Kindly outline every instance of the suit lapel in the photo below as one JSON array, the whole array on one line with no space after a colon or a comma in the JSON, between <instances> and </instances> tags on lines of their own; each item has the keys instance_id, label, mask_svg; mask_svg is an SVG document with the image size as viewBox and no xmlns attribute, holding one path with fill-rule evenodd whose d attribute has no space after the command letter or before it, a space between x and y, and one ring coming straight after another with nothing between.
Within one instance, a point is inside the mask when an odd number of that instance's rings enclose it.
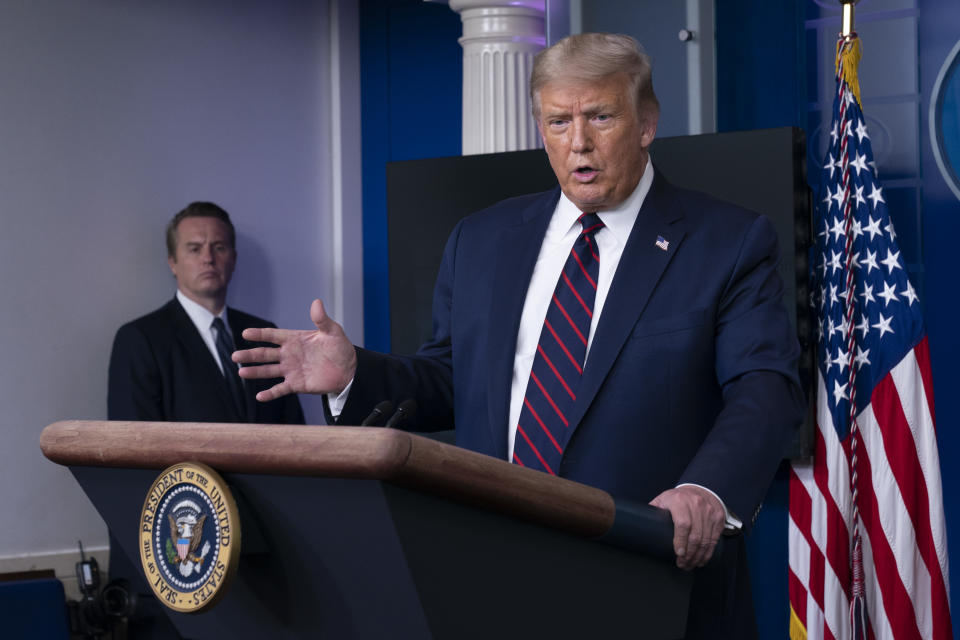
<instances>
[{"instance_id":1,"label":"suit lapel","mask_svg":"<svg viewBox=\"0 0 960 640\"><path fill-rule=\"evenodd\" d=\"M655 173L654 181L640 211L623 252L603 308L590 350L577 395L577 399L570 422L576 428L584 416L647 304L662 275L685 237L685 228L681 211L674 204L672 189L659 173ZM658 245L660 238L668 242L665 249Z\"/></svg>"},{"instance_id":2,"label":"suit lapel","mask_svg":"<svg viewBox=\"0 0 960 640\"><path fill-rule=\"evenodd\" d=\"M216 397L225 410L231 417L231 421L240 421L225 381L220 369L192 321L178 301L174 299L170 305L171 319L175 329L175 335L183 350L191 367L195 372L194 380L206 390L205 395Z\"/></svg>"},{"instance_id":3,"label":"suit lapel","mask_svg":"<svg viewBox=\"0 0 960 640\"><path fill-rule=\"evenodd\" d=\"M546 230L561 191L557 188L537 200L518 215L516 225L504 228L499 233L496 245L497 261L493 284L488 337L490 363L488 370L488 412L490 420L491 439L496 449L497 457L506 458L506 431L509 414L513 368L519 326L527 291Z\"/></svg>"}]
</instances>

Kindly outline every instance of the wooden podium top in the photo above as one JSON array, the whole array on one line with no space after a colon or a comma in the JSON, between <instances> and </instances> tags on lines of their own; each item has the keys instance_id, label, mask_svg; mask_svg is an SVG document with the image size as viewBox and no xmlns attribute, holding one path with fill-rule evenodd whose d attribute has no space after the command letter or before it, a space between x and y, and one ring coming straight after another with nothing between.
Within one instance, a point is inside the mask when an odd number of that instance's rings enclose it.
<instances>
[{"instance_id":1,"label":"wooden podium top","mask_svg":"<svg viewBox=\"0 0 960 640\"><path fill-rule=\"evenodd\" d=\"M543 525L588 537L599 537L611 529L616 510L613 498L605 491L409 433L376 427L263 425L255 424L99 421L66 420L53 423L42 430L40 446L47 459L63 465L162 469L179 462L192 461L205 463L220 472L369 479L385 481L511 515Z\"/></svg>"}]
</instances>

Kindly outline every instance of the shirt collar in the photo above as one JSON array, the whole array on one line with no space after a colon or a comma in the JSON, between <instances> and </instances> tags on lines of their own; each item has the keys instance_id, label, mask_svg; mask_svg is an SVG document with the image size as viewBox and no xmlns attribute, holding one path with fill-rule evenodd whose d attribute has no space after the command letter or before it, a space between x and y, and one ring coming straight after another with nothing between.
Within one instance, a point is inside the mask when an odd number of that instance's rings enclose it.
<instances>
[{"instance_id":1,"label":"shirt collar","mask_svg":"<svg viewBox=\"0 0 960 640\"><path fill-rule=\"evenodd\" d=\"M651 187L654 175L652 161L649 156L643 173L637 185L631 194L618 207L597 212L606 227L621 244L625 244L631 232L642 205ZM548 240L557 241L572 230L582 212L562 192L553 218L547 231Z\"/></svg>"},{"instance_id":2,"label":"shirt collar","mask_svg":"<svg viewBox=\"0 0 960 640\"><path fill-rule=\"evenodd\" d=\"M225 305L219 314L213 314L207 309L198 303L190 299L178 289L176 293L176 297L197 329L202 332L209 331L215 317L220 317L223 321L229 333L229 324L227 321L227 307Z\"/></svg>"}]
</instances>

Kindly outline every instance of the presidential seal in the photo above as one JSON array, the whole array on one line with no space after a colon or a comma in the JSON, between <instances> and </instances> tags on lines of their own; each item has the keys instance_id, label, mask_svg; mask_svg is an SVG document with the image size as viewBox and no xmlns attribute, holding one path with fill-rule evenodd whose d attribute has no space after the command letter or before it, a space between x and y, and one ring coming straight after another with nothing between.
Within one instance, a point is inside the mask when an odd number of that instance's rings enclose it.
<instances>
[{"instance_id":1,"label":"presidential seal","mask_svg":"<svg viewBox=\"0 0 960 640\"><path fill-rule=\"evenodd\" d=\"M240 547L240 522L235 502L222 478L208 466L198 463L179 463L164 470L151 487L143 506L140 525L140 556L144 573L159 601L177 612L199 612L212 607L225 592L237 569Z\"/></svg>"}]
</instances>

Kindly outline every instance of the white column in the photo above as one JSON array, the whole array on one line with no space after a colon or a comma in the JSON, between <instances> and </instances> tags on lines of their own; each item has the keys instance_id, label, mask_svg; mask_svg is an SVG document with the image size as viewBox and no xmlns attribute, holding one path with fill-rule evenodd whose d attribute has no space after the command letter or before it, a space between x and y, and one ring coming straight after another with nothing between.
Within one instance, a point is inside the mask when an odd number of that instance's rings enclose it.
<instances>
[{"instance_id":1,"label":"white column","mask_svg":"<svg viewBox=\"0 0 960 640\"><path fill-rule=\"evenodd\" d=\"M545 46L544 0L450 0L450 7L461 15L463 34L459 41L463 48L463 122L462 153L467 155L538 148L541 143L531 112L529 93L529 78L534 55Z\"/></svg>"},{"instance_id":2,"label":"white column","mask_svg":"<svg viewBox=\"0 0 960 640\"><path fill-rule=\"evenodd\" d=\"M330 95L329 122L332 178L328 193L331 215L331 227L322 231L316 244L328 247L331 259L332 296L326 300L328 314L341 324L356 344L363 345L363 266L362 243L362 208L361 161L360 84L359 7L355 0L328 0L330 7L328 29L324 39L329 42L329 85Z\"/></svg>"}]
</instances>

